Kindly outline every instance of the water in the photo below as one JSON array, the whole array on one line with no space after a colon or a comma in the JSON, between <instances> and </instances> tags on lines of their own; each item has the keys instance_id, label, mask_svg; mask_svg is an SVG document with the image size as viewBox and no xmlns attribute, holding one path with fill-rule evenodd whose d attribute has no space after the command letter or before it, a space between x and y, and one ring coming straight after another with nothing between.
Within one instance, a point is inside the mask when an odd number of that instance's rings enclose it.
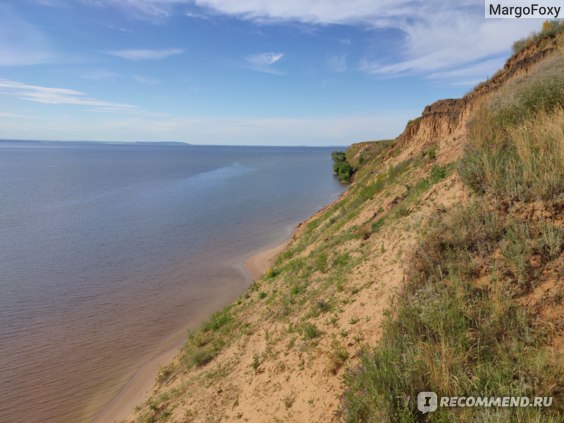
<instances>
[{"instance_id":1,"label":"water","mask_svg":"<svg viewBox=\"0 0 564 423\"><path fill-rule=\"evenodd\" d=\"M331 173L330 148L214 147L174 145L129 145L1 142L0 155L0 422L87 422L114 395L140 365L176 341L192 323L238 296L250 282L240 265L252 252L283 240L295 224L335 198L343 189Z\"/></svg>"}]
</instances>

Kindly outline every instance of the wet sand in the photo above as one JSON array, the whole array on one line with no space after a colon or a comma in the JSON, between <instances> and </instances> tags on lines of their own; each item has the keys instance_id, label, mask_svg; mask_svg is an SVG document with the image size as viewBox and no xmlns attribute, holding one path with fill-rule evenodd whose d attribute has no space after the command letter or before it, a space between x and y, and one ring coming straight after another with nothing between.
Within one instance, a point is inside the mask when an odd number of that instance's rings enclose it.
<instances>
[{"instance_id":1,"label":"wet sand","mask_svg":"<svg viewBox=\"0 0 564 423\"><path fill-rule=\"evenodd\" d=\"M138 405L144 402L152 392L160 368L170 363L179 352L185 341L184 335L173 346L168 348L158 355L140 367L120 391L93 419L91 423L109 423L124 421L134 409ZM251 280L255 280L273 265L277 256L287 245L289 238L282 243L254 254L245 261L243 266L245 271L250 277ZM198 325L204 318L203 317L196 322Z\"/></svg>"},{"instance_id":2,"label":"wet sand","mask_svg":"<svg viewBox=\"0 0 564 423\"><path fill-rule=\"evenodd\" d=\"M275 260L277 256L287 245L287 240L284 243L260 252L250 257L245 263L245 269L251 276L253 280L258 278L265 272L274 265Z\"/></svg>"},{"instance_id":3,"label":"wet sand","mask_svg":"<svg viewBox=\"0 0 564 423\"><path fill-rule=\"evenodd\" d=\"M118 394L96 415L92 421L94 423L102 423L119 422L126 419L133 409L138 405L145 401L150 394L154 386L156 378L161 367L171 362L178 353L184 341L183 340L175 346L163 352L143 365L132 377Z\"/></svg>"}]
</instances>

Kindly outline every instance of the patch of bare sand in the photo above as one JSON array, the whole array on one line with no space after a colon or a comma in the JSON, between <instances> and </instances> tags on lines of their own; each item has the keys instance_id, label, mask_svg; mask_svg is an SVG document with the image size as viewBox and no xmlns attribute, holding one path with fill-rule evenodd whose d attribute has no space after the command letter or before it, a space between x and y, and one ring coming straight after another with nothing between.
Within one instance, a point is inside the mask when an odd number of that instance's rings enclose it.
<instances>
[{"instance_id":1,"label":"patch of bare sand","mask_svg":"<svg viewBox=\"0 0 564 423\"><path fill-rule=\"evenodd\" d=\"M254 255L247 259L245 263L245 267L246 271L250 274L253 279L257 279L270 268L274 265L275 260L278 254L284 250L288 242L284 242L284 243L260 252Z\"/></svg>"}]
</instances>

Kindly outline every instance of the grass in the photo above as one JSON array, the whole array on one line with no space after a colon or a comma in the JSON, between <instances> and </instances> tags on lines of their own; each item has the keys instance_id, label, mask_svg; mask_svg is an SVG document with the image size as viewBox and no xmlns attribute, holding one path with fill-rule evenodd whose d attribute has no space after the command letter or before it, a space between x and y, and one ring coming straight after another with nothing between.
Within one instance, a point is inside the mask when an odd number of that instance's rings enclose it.
<instances>
[{"instance_id":1,"label":"grass","mask_svg":"<svg viewBox=\"0 0 564 423\"><path fill-rule=\"evenodd\" d=\"M553 38L560 32L564 30L564 24L562 21L554 20L552 21L545 21L542 28L540 32L531 34L530 36L515 42L512 47L514 55L522 51L527 47L533 43L543 38Z\"/></svg>"},{"instance_id":2,"label":"grass","mask_svg":"<svg viewBox=\"0 0 564 423\"><path fill-rule=\"evenodd\" d=\"M232 318L229 311L229 307L222 310L213 314L211 318L202 325L202 329L204 332L211 331L216 331L228 324L232 322Z\"/></svg>"},{"instance_id":3,"label":"grass","mask_svg":"<svg viewBox=\"0 0 564 423\"><path fill-rule=\"evenodd\" d=\"M533 82L520 88L510 101L496 99L479 110L469 126L469 142L464 157L459 166L459 173L466 184L479 193L489 192L499 197L522 201L553 200L561 193L564 187L564 114L562 107L564 103L564 77Z\"/></svg>"},{"instance_id":4,"label":"grass","mask_svg":"<svg viewBox=\"0 0 564 423\"><path fill-rule=\"evenodd\" d=\"M331 349L329 353L330 363L330 371L335 375L344 364L345 364L349 357L349 355L345 347L339 342L334 338L331 344Z\"/></svg>"},{"instance_id":5,"label":"grass","mask_svg":"<svg viewBox=\"0 0 564 423\"><path fill-rule=\"evenodd\" d=\"M259 354L255 352L253 355L253 361L251 365L251 366L256 373L261 364L260 354L259 356Z\"/></svg>"},{"instance_id":6,"label":"grass","mask_svg":"<svg viewBox=\"0 0 564 423\"><path fill-rule=\"evenodd\" d=\"M538 315L538 309L524 301L559 263L563 250L564 230L553 221L528 218L516 209L499 207L501 199L514 203L542 202L546 205L558 202L564 193L564 81L561 71L562 61L549 62L553 69L540 69L535 74L513 82L476 111L469 127L469 142L457 171L467 186L483 197L462 207L456 206L448 213L434 216L419 245L409 260L410 265L404 290L396 299L383 323L383 335L376 347L362 349L359 365L346 373L342 414L346 422L484 421L553 422L560 421L564 406L559 399L564 378L564 368L551 344L555 329ZM440 396L546 396L556 398L551 408L441 408L426 417L418 411L414 399L421 391L434 391ZM405 215L422 192L448 175L449 169L434 165L428 177L408 187L406 195L398 204L395 216ZM384 223L382 216L373 226L374 232ZM554 301L559 302L564 295L560 287ZM396 171L390 168L388 175L395 181ZM557 270L552 277L558 279L562 271Z\"/></svg>"},{"instance_id":7,"label":"grass","mask_svg":"<svg viewBox=\"0 0 564 423\"><path fill-rule=\"evenodd\" d=\"M321 332L315 325L309 322L307 322L302 325L301 329L301 333L304 339L309 340L314 339L320 337L322 333Z\"/></svg>"},{"instance_id":8,"label":"grass","mask_svg":"<svg viewBox=\"0 0 564 423\"><path fill-rule=\"evenodd\" d=\"M531 256L542 249L546 232L541 224L529 228L525 223L502 218L478 202L449 214L445 219L437 219L413 256L408 284L403 294L393 308L397 311L385 321L383 335L378 347L361 353L361 364L346 376L347 389L344 402L344 413L348 422L419 421L424 417L416 410L414 402L397 401L406 396L416 397L420 391L433 391L440 395L475 395L557 396L564 371L543 347L548 341L550 333L540 328L534 316L518 303L518 299L531 288L522 286L520 277L531 270L529 265ZM549 409L506 409L499 412L499 421L557 421L558 413L563 411L560 405ZM484 421L488 419L488 409L442 409L433 412L433 421ZM488 269L488 283L484 286L473 283L480 269ZM501 249L505 253L500 257L494 253ZM535 276L529 273L528 280L535 280Z\"/></svg>"}]
</instances>

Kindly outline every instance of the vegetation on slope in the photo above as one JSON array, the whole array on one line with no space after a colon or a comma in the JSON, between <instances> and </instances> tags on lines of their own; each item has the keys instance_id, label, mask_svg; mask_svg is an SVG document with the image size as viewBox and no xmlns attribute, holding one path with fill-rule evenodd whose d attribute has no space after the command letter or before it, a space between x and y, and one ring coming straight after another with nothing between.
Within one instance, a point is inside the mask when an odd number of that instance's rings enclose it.
<instances>
[{"instance_id":1,"label":"vegetation on slope","mask_svg":"<svg viewBox=\"0 0 564 423\"><path fill-rule=\"evenodd\" d=\"M312 380L319 371L328 372L338 387L342 370L365 341L365 327L376 328L370 321L371 309L365 308L364 295L379 286L378 280L354 277L355 269L376 255L390 260L389 266L394 267L400 255L387 250L375 234L381 234L383 224L391 230L423 205L422 197L455 171L453 167L436 164L436 146L431 145L416 157L399 161L393 165L384 165L387 157L396 155L398 151L392 142L357 145L357 157L364 156L364 165L358 168L356 180L345 197L308 221L288 248L277 259L274 267L268 271L234 304L217 313L198 330L190 334L181 354L174 363L162 369L158 379L159 389L136 413L135 422L176 421L220 421L232 418L248 418L247 413L239 408L245 394L242 387L264 377L269 381L261 392L277 384L277 378L291 389L280 400L285 421L295 421L291 411L304 403L316 416L315 399L292 390L292 384L286 381L302 378ZM276 394L270 393L261 410L256 398L252 403L263 412L273 413L270 401L276 401ZM394 198L385 210L376 206L382 198ZM374 211L365 216L365 212L373 207ZM329 416L334 413L335 409L328 409ZM219 389L221 399L216 398Z\"/></svg>"},{"instance_id":2,"label":"vegetation on slope","mask_svg":"<svg viewBox=\"0 0 564 423\"><path fill-rule=\"evenodd\" d=\"M530 36L515 42L512 47L513 49L513 53L515 54L519 53L533 43L539 40L545 40L549 38L553 38L560 32L564 29L564 22L560 20L553 20L551 21L545 21L542 28L540 32L531 34Z\"/></svg>"},{"instance_id":3,"label":"vegetation on slope","mask_svg":"<svg viewBox=\"0 0 564 423\"><path fill-rule=\"evenodd\" d=\"M334 172L339 178L343 182L350 182L352 176L356 169L348 162L346 157L346 153L342 151L333 151L331 154L333 161L333 168Z\"/></svg>"},{"instance_id":4,"label":"vegetation on slope","mask_svg":"<svg viewBox=\"0 0 564 423\"><path fill-rule=\"evenodd\" d=\"M480 197L463 207L435 217L412 257L406 286L394 305L394 312L385 320L383 335L377 347L363 352L360 366L347 374L344 413L348 422L479 421L517 421L521 422L560 421L564 407L562 400L564 373L559 350L554 346L555 339L562 336L563 325L561 312L564 233L561 211L564 193L564 77L560 58L551 64L557 72L543 72L507 87L479 109L470 123L466 151L458 165L461 178ZM555 398L551 408L440 408L426 417L418 411L414 399L422 391L434 391L440 396L545 396ZM550 295L542 295L546 286L556 284Z\"/></svg>"}]
</instances>

